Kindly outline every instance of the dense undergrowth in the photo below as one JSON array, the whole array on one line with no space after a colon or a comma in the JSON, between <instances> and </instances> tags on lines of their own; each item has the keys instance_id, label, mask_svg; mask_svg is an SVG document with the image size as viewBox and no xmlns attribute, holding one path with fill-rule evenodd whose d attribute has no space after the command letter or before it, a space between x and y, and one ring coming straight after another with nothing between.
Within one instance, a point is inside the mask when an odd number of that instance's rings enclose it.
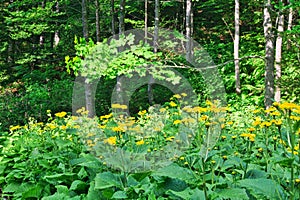
<instances>
[{"instance_id":1,"label":"dense undergrowth","mask_svg":"<svg viewBox=\"0 0 300 200\"><path fill-rule=\"evenodd\" d=\"M225 107L218 107L216 103L206 101L206 107L184 105L185 94L177 94L172 97L170 101L161 107L151 107L147 110L141 110L136 117L127 117L121 112L128 108L124 105L112 104L112 113L92 119L87 118L85 109L78 111L79 116L71 116L64 112L53 114L49 109L47 113L48 119L45 123L38 122L34 119L24 126L11 126L9 132L3 132L1 137L0 170L0 179L1 197L9 199L146 199L300 199L300 192L300 156L299 152L300 142L300 106L293 103L277 103L267 110L249 106L237 110L229 106Z\"/></svg>"}]
</instances>

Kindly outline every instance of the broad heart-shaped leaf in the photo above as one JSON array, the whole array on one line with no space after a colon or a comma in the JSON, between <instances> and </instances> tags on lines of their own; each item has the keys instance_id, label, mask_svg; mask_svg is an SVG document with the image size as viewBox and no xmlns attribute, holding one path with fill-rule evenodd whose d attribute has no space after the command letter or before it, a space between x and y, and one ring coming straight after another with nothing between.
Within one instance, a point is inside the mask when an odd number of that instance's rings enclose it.
<instances>
[{"instance_id":1,"label":"broad heart-shaped leaf","mask_svg":"<svg viewBox=\"0 0 300 200\"><path fill-rule=\"evenodd\" d=\"M237 188L226 188L228 189L223 189L219 191L216 191L216 193L220 199L224 199L225 200L225 199L236 200L248 200L249 198L247 194L245 189Z\"/></svg>"},{"instance_id":2,"label":"broad heart-shaped leaf","mask_svg":"<svg viewBox=\"0 0 300 200\"><path fill-rule=\"evenodd\" d=\"M185 183L190 183L192 184L196 182L196 178L191 170L178 166L180 165L174 164L172 164L165 167L159 169L152 174L152 176L163 176L167 177L181 180L187 182Z\"/></svg>"},{"instance_id":3,"label":"broad heart-shaped leaf","mask_svg":"<svg viewBox=\"0 0 300 200\"><path fill-rule=\"evenodd\" d=\"M76 174L74 173L60 173L62 174L49 175L44 177L44 178L48 183L56 185L60 184L60 183L69 181L73 179Z\"/></svg>"},{"instance_id":4,"label":"broad heart-shaped leaf","mask_svg":"<svg viewBox=\"0 0 300 200\"><path fill-rule=\"evenodd\" d=\"M176 197L171 199L177 199L178 197L182 199L186 199L199 200L205 199L205 197L204 192L198 189L199 188L192 189L188 187L188 188L185 189L185 190L178 192L171 190L169 190L165 193L167 194L174 197L174 196Z\"/></svg>"},{"instance_id":5,"label":"broad heart-shaped leaf","mask_svg":"<svg viewBox=\"0 0 300 200\"><path fill-rule=\"evenodd\" d=\"M26 191L22 193L22 198L26 199L27 198L35 198L39 199L41 194L43 190L43 186L42 186L39 184L36 185L30 188Z\"/></svg>"},{"instance_id":6,"label":"broad heart-shaped leaf","mask_svg":"<svg viewBox=\"0 0 300 200\"><path fill-rule=\"evenodd\" d=\"M127 198L126 192L124 191L118 191L114 193L112 197L112 199L123 199Z\"/></svg>"},{"instance_id":7,"label":"broad heart-shaped leaf","mask_svg":"<svg viewBox=\"0 0 300 200\"><path fill-rule=\"evenodd\" d=\"M103 189L113 187L122 188L121 178L120 175L114 174L110 172L102 172L104 173L97 174L97 176L95 178L95 189Z\"/></svg>"},{"instance_id":8,"label":"broad heart-shaped leaf","mask_svg":"<svg viewBox=\"0 0 300 200\"><path fill-rule=\"evenodd\" d=\"M85 189L87 185L86 184L86 183L80 180L77 180L73 181L70 187L70 190L81 190Z\"/></svg>"},{"instance_id":9,"label":"broad heart-shaped leaf","mask_svg":"<svg viewBox=\"0 0 300 200\"><path fill-rule=\"evenodd\" d=\"M260 178L256 179L245 179L238 181L238 185L239 183L240 187L243 187L250 191L254 196L258 195L262 195L267 198L270 199L282 199L283 189L281 186L272 180L264 178Z\"/></svg>"}]
</instances>

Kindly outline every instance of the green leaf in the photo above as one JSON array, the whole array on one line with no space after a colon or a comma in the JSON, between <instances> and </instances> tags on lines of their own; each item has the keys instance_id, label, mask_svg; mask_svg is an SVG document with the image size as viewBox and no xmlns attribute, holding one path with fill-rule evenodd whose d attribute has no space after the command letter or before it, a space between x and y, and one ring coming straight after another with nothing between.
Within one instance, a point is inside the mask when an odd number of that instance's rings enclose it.
<instances>
[{"instance_id":1,"label":"green leaf","mask_svg":"<svg viewBox=\"0 0 300 200\"><path fill-rule=\"evenodd\" d=\"M70 190L84 190L86 186L86 183L80 180L77 180L73 181L70 187Z\"/></svg>"},{"instance_id":2,"label":"green leaf","mask_svg":"<svg viewBox=\"0 0 300 200\"><path fill-rule=\"evenodd\" d=\"M256 179L245 179L238 181L238 185L239 183L240 187L244 187L249 190L254 194L260 194L271 199L274 199L281 198L282 191L282 187L278 184L272 180L264 178L260 178Z\"/></svg>"},{"instance_id":3,"label":"green leaf","mask_svg":"<svg viewBox=\"0 0 300 200\"><path fill-rule=\"evenodd\" d=\"M159 169L152 174L152 176L165 176L171 178L178 179L186 182L187 183L195 183L195 177L192 171L188 169L178 166L180 165L174 164L172 164L165 167Z\"/></svg>"},{"instance_id":4,"label":"green leaf","mask_svg":"<svg viewBox=\"0 0 300 200\"><path fill-rule=\"evenodd\" d=\"M69 191L67 186L63 185L58 185L54 187L57 189L57 193L62 194L69 194Z\"/></svg>"},{"instance_id":5,"label":"green leaf","mask_svg":"<svg viewBox=\"0 0 300 200\"><path fill-rule=\"evenodd\" d=\"M114 193L112 197L114 199L123 199L127 198L126 192L124 191L118 191Z\"/></svg>"},{"instance_id":6,"label":"green leaf","mask_svg":"<svg viewBox=\"0 0 300 200\"><path fill-rule=\"evenodd\" d=\"M225 189L217 191L216 192L221 199L240 200L248 200L249 198L247 194L245 189L237 188L228 188L226 189Z\"/></svg>"},{"instance_id":7,"label":"green leaf","mask_svg":"<svg viewBox=\"0 0 300 200\"><path fill-rule=\"evenodd\" d=\"M95 178L95 189L103 189L107 188L114 187L122 188L122 185L120 181L121 181L119 176L114 174L110 172L102 172L104 173L97 174L97 176Z\"/></svg>"},{"instance_id":8,"label":"green leaf","mask_svg":"<svg viewBox=\"0 0 300 200\"><path fill-rule=\"evenodd\" d=\"M37 185L30 188L22 194L22 198L26 199L27 198L37 198L37 200L40 196L43 190L43 187L39 184L37 184Z\"/></svg>"},{"instance_id":9,"label":"green leaf","mask_svg":"<svg viewBox=\"0 0 300 200\"><path fill-rule=\"evenodd\" d=\"M18 190L20 186L20 184L18 183L13 182L11 183L5 187L4 186L3 193L13 193L17 191L18 191Z\"/></svg>"}]
</instances>

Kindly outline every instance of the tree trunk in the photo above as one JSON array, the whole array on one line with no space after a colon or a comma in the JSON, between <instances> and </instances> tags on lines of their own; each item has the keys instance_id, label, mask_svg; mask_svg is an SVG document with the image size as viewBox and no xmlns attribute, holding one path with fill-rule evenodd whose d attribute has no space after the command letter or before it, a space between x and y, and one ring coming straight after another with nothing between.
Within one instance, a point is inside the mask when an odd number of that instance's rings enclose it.
<instances>
[{"instance_id":1,"label":"tree trunk","mask_svg":"<svg viewBox=\"0 0 300 200\"><path fill-rule=\"evenodd\" d=\"M125 30L125 21L124 23L125 15L125 0L120 0L120 9L119 24L119 34L123 34Z\"/></svg>"},{"instance_id":2,"label":"tree trunk","mask_svg":"<svg viewBox=\"0 0 300 200\"><path fill-rule=\"evenodd\" d=\"M100 25L99 10L99 0L95 0L95 4L96 10L95 9L96 24L96 42L100 42Z\"/></svg>"},{"instance_id":3,"label":"tree trunk","mask_svg":"<svg viewBox=\"0 0 300 200\"><path fill-rule=\"evenodd\" d=\"M93 84L91 83L87 83L86 78L85 81L85 99L86 109L88 112L88 118L89 116L91 118L95 116L95 108L94 101L93 88ZM82 0L82 21L83 31L83 35L87 43L89 40L88 21L87 10L87 0Z\"/></svg>"},{"instance_id":4,"label":"tree trunk","mask_svg":"<svg viewBox=\"0 0 300 200\"><path fill-rule=\"evenodd\" d=\"M279 80L281 77L281 68L282 50L282 36L284 29L284 15L282 11L279 11L278 16L278 20L277 35L276 42L275 61L275 67L276 73L275 78L276 82L275 93L275 100L276 102L280 102L281 96L281 92L280 87ZM283 3L283 1L282 0L279 2Z\"/></svg>"},{"instance_id":5,"label":"tree trunk","mask_svg":"<svg viewBox=\"0 0 300 200\"><path fill-rule=\"evenodd\" d=\"M157 53L158 49L158 44L159 30L159 26L160 4L159 0L155 0L155 13L154 30L154 35L153 44L154 50L153 48L154 53ZM150 105L153 105L154 103L153 88L152 88L154 81L153 77L154 76L150 75L147 92L148 94L148 101Z\"/></svg>"},{"instance_id":6,"label":"tree trunk","mask_svg":"<svg viewBox=\"0 0 300 200\"><path fill-rule=\"evenodd\" d=\"M191 12L192 4L191 0L187 0L186 3L186 40L187 38L186 45L186 57L187 61L190 61L191 57Z\"/></svg>"},{"instance_id":7,"label":"tree trunk","mask_svg":"<svg viewBox=\"0 0 300 200\"><path fill-rule=\"evenodd\" d=\"M289 9L288 19L287 30L290 31L292 30L293 14L293 9L291 6ZM291 41L288 37L287 44L287 49L289 50L291 46ZM288 0L288 4L290 4L292 3Z\"/></svg>"},{"instance_id":8,"label":"tree trunk","mask_svg":"<svg viewBox=\"0 0 300 200\"><path fill-rule=\"evenodd\" d=\"M44 47L45 37L42 33L39 38L39 44L42 49ZM42 1L41 4L42 9L46 8L45 7L45 1Z\"/></svg>"},{"instance_id":9,"label":"tree trunk","mask_svg":"<svg viewBox=\"0 0 300 200\"><path fill-rule=\"evenodd\" d=\"M54 42L53 47L56 47L58 44L60 40L59 33L57 29L54 34ZM56 11L58 14L59 10L59 3L57 0L56 5Z\"/></svg>"},{"instance_id":10,"label":"tree trunk","mask_svg":"<svg viewBox=\"0 0 300 200\"><path fill-rule=\"evenodd\" d=\"M235 0L235 28L234 45L234 57L235 73L236 89L236 93L239 94L241 93L240 78L240 74L239 57L239 40L240 34L239 17L239 0Z\"/></svg>"},{"instance_id":11,"label":"tree trunk","mask_svg":"<svg viewBox=\"0 0 300 200\"><path fill-rule=\"evenodd\" d=\"M263 15L264 15L263 25L264 27L265 47L265 95L264 99L265 107L268 108L272 105L274 97L274 36L272 28L272 24L270 12L271 10L271 0L265 0L264 11Z\"/></svg>"},{"instance_id":12,"label":"tree trunk","mask_svg":"<svg viewBox=\"0 0 300 200\"><path fill-rule=\"evenodd\" d=\"M111 19L111 23L112 35L115 36L115 13L114 4L114 0L111 0L111 14L112 18Z\"/></svg>"},{"instance_id":13,"label":"tree trunk","mask_svg":"<svg viewBox=\"0 0 300 200\"><path fill-rule=\"evenodd\" d=\"M144 31L145 43L147 43L148 31L148 0L145 0L145 6L144 4L145 8L145 12L144 25L144 29L145 29Z\"/></svg>"},{"instance_id":14,"label":"tree trunk","mask_svg":"<svg viewBox=\"0 0 300 200\"><path fill-rule=\"evenodd\" d=\"M120 5L119 3L120 8L119 17L119 35L123 34L125 31L125 21L124 23L125 15L125 0L120 0ZM116 87L116 91L118 98L120 104L124 104L124 102L123 98L121 94L122 94L122 85L120 80L121 78L121 76L117 76ZM121 51L122 53L123 49L121 46L119 49L120 53Z\"/></svg>"}]
</instances>

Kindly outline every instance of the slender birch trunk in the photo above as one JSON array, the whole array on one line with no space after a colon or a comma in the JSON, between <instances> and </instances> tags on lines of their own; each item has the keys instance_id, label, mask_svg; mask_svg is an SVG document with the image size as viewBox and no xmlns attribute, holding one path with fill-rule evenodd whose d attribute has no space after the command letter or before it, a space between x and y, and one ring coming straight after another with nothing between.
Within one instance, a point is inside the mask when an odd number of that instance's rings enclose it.
<instances>
[{"instance_id":1,"label":"slender birch trunk","mask_svg":"<svg viewBox=\"0 0 300 200\"><path fill-rule=\"evenodd\" d=\"M189 62L191 59L191 14L192 4L191 0L187 0L186 3L186 40L187 38L186 45L186 58Z\"/></svg>"},{"instance_id":2,"label":"slender birch trunk","mask_svg":"<svg viewBox=\"0 0 300 200\"><path fill-rule=\"evenodd\" d=\"M291 6L289 9L288 19L287 30L290 31L292 30L293 14L293 9ZM287 44L287 49L289 50L291 46L291 41L288 37ZM288 0L288 4L291 5L291 2Z\"/></svg>"},{"instance_id":3,"label":"slender birch trunk","mask_svg":"<svg viewBox=\"0 0 300 200\"><path fill-rule=\"evenodd\" d=\"M239 56L239 40L240 34L239 17L239 0L235 0L235 26L234 43L234 57L235 73L236 89L236 93L239 94L241 93L240 77L240 73Z\"/></svg>"},{"instance_id":4,"label":"slender birch trunk","mask_svg":"<svg viewBox=\"0 0 300 200\"><path fill-rule=\"evenodd\" d=\"M54 34L54 41L53 48L55 48L58 44L60 40L59 33L59 32L57 29ZM57 0L55 8L55 12L57 12L58 14L59 10L59 3Z\"/></svg>"},{"instance_id":5,"label":"slender birch trunk","mask_svg":"<svg viewBox=\"0 0 300 200\"><path fill-rule=\"evenodd\" d=\"M96 24L95 22L96 28L96 42L100 42L100 20L99 11L100 13L99 8L99 0L95 0L95 4L96 10L95 9Z\"/></svg>"},{"instance_id":6,"label":"slender birch trunk","mask_svg":"<svg viewBox=\"0 0 300 200\"><path fill-rule=\"evenodd\" d=\"M86 109L88 112L88 117L92 118L93 117L95 116L95 110L93 90L93 85L92 83L88 83L85 78L85 85L84 83L85 91L85 99ZM83 31L83 35L87 43L89 40L89 33L88 24L87 5L87 0L82 0L82 21Z\"/></svg>"},{"instance_id":7,"label":"slender birch trunk","mask_svg":"<svg viewBox=\"0 0 300 200\"><path fill-rule=\"evenodd\" d=\"M263 12L264 17L263 24L264 28L265 46L265 95L264 99L265 107L268 108L272 105L274 97L274 36L272 28L271 13L270 15L271 7L271 0L265 0L264 5L264 14Z\"/></svg>"},{"instance_id":8,"label":"slender birch trunk","mask_svg":"<svg viewBox=\"0 0 300 200\"><path fill-rule=\"evenodd\" d=\"M145 0L145 6L144 4L145 10L144 25L144 31L145 43L147 43L148 31L148 0Z\"/></svg>"},{"instance_id":9,"label":"slender birch trunk","mask_svg":"<svg viewBox=\"0 0 300 200\"><path fill-rule=\"evenodd\" d=\"M153 41L154 53L157 53L158 49L158 43L159 31L159 27L160 9L160 2L159 0L155 0L155 13L154 30L154 37ZM147 92L148 94L148 100L150 105L153 105L154 101L153 91L152 86L154 82L152 75L150 75L150 79L149 79Z\"/></svg>"},{"instance_id":10,"label":"slender birch trunk","mask_svg":"<svg viewBox=\"0 0 300 200\"><path fill-rule=\"evenodd\" d=\"M284 29L284 15L282 11L279 11L278 16L277 22L278 22L277 32L275 57L275 68L276 72L275 77L276 82L275 91L275 100L276 102L280 102L281 97L281 93L279 81L281 77L281 69L282 51L282 36ZM281 3L284 3L282 2L284 1L280 0Z\"/></svg>"}]
</instances>

